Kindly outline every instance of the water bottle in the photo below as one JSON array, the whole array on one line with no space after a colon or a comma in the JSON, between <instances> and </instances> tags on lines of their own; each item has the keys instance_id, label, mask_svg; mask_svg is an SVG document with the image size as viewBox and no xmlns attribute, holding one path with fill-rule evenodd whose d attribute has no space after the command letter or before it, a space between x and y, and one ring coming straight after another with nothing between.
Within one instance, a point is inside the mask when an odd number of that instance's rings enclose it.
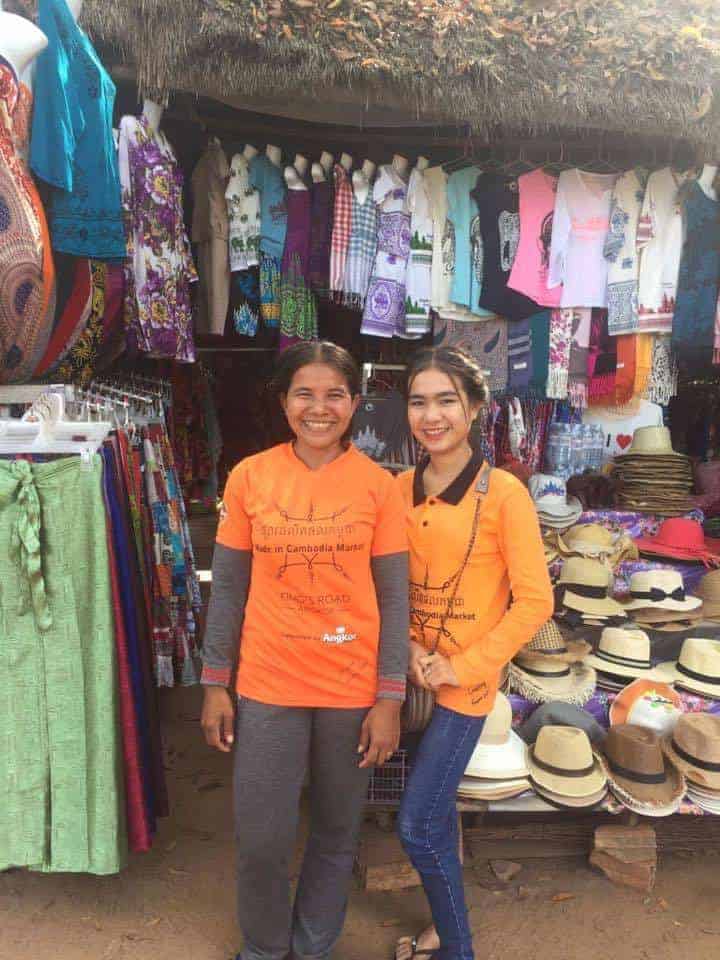
<instances>
[{"instance_id":1,"label":"water bottle","mask_svg":"<svg viewBox=\"0 0 720 960\"><path fill-rule=\"evenodd\" d=\"M570 429L570 464L569 462L570 472L569 477L583 472L583 426L579 423L574 423Z\"/></svg>"},{"instance_id":2,"label":"water bottle","mask_svg":"<svg viewBox=\"0 0 720 960\"><path fill-rule=\"evenodd\" d=\"M557 467L557 431L551 426L549 430L545 448L544 461L544 469L546 474L555 475Z\"/></svg>"},{"instance_id":3,"label":"water bottle","mask_svg":"<svg viewBox=\"0 0 720 960\"><path fill-rule=\"evenodd\" d=\"M587 424L583 424L583 470L591 470L595 469L594 465L595 443L595 434L593 425Z\"/></svg>"},{"instance_id":4,"label":"water bottle","mask_svg":"<svg viewBox=\"0 0 720 960\"><path fill-rule=\"evenodd\" d=\"M556 460L555 475L566 479L571 476L570 457L570 427L566 424L558 424L558 428L556 436L556 454L555 452Z\"/></svg>"},{"instance_id":5,"label":"water bottle","mask_svg":"<svg viewBox=\"0 0 720 960\"><path fill-rule=\"evenodd\" d=\"M596 423L593 427L593 469L597 471L601 470L603 466L605 457L605 429L600 425Z\"/></svg>"}]
</instances>

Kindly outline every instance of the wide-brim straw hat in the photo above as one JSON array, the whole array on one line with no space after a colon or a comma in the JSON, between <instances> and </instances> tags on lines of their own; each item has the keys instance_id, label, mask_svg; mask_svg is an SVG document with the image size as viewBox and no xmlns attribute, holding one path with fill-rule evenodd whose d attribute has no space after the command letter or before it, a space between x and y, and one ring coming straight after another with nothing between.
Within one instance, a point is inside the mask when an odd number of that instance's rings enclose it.
<instances>
[{"instance_id":1,"label":"wide-brim straw hat","mask_svg":"<svg viewBox=\"0 0 720 960\"><path fill-rule=\"evenodd\" d=\"M718 799L712 798L697 792L697 788L691 786L688 781L687 797L690 801L704 811L716 815L720 814L720 794Z\"/></svg>"},{"instance_id":2,"label":"wide-brim straw hat","mask_svg":"<svg viewBox=\"0 0 720 960\"><path fill-rule=\"evenodd\" d=\"M582 557L572 556L565 559L556 588L561 600L562 605L572 610L598 617L609 616L625 616L624 607L608 595L611 589L612 573L608 568L597 560Z\"/></svg>"},{"instance_id":3,"label":"wide-brim straw hat","mask_svg":"<svg viewBox=\"0 0 720 960\"><path fill-rule=\"evenodd\" d=\"M662 746L669 757L687 778L689 782L720 791L720 717L707 713L687 713L680 719L673 732L662 740Z\"/></svg>"},{"instance_id":4,"label":"wide-brim straw hat","mask_svg":"<svg viewBox=\"0 0 720 960\"><path fill-rule=\"evenodd\" d=\"M584 663L595 668L600 673L622 678L660 678L653 670L650 657L651 653L651 646L648 634L641 630L634 630L627 628L605 627L600 636L596 650L585 658Z\"/></svg>"},{"instance_id":5,"label":"wide-brim straw hat","mask_svg":"<svg viewBox=\"0 0 720 960\"><path fill-rule=\"evenodd\" d=\"M498 691L492 711L487 716L480 736L465 771L465 777L503 780L527 777L529 773L527 745L512 729L512 708L507 698Z\"/></svg>"},{"instance_id":6,"label":"wide-brim straw hat","mask_svg":"<svg viewBox=\"0 0 720 960\"><path fill-rule=\"evenodd\" d=\"M674 569L653 569L634 573L630 576L630 599L622 605L627 613L642 609L650 609L688 612L698 608L703 604L701 599L686 594L682 575Z\"/></svg>"},{"instance_id":7,"label":"wide-brim straw hat","mask_svg":"<svg viewBox=\"0 0 720 960\"><path fill-rule=\"evenodd\" d=\"M607 786L604 786L591 795L579 798L575 798L555 793L537 785L534 785L534 789L540 798L555 809L584 810L592 810L604 801L607 795Z\"/></svg>"},{"instance_id":8,"label":"wide-brim straw hat","mask_svg":"<svg viewBox=\"0 0 720 960\"><path fill-rule=\"evenodd\" d=\"M697 622L707 617L703 604L691 610L676 610L654 607L647 607L634 609L630 612L632 621L647 624L654 628L658 624L671 624L677 622Z\"/></svg>"},{"instance_id":9,"label":"wide-brim straw hat","mask_svg":"<svg viewBox=\"0 0 720 960\"><path fill-rule=\"evenodd\" d=\"M502 780L484 780L476 778L465 777L461 779L457 795L470 799L487 801L505 799L520 795L533 788L528 777Z\"/></svg>"},{"instance_id":10,"label":"wide-brim straw hat","mask_svg":"<svg viewBox=\"0 0 720 960\"><path fill-rule=\"evenodd\" d=\"M685 780L680 771L662 750L660 738L655 731L633 724L623 724L611 727L604 743L602 761L610 789L629 809L648 815L667 815L677 810L686 790Z\"/></svg>"},{"instance_id":11,"label":"wide-brim straw hat","mask_svg":"<svg viewBox=\"0 0 720 960\"><path fill-rule=\"evenodd\" d=\"M704 616L709 619L720 618L720 570L714 570L709 572L701 579L694 592L697 597L701 598L702 602L702 611Z\"/></svg>"},{"instance_id":12,"label":"wide-brim straw hat","mask_svg":"<svg viewBox=\"0 0 720 960\"><path fill-rule=\"evenodd\" d=\"M669 684L656 680L638 679L625 686L611 704L609 712L610 725L615 726L630 723L654 730L659 736L665 736L673 730L683 713L683 702L675 690Z\"/></svg>"},{"instance_id":13,"label":"wide-brim straw hat","mask_svg":"<svg viewBox=\"0 0 720 960\"><path fill-rule=\"evenodd\" d=\"M720 641L701 637L688 637L684 641L677 661L668 661L657 665L656 672L668 682L674 684L682 689L713 699L720 699Z\"/></svg>"},{"instance_id":14,"label":"wide-brim straw hat","mask_svg":"<svg viewBox=\"0 0 720 960\"><path fill-rule=\"evenodd\" d=\"M597 679L595 670L581 662L577 663L557 662L546 659L540 662L536 659L526 660L520 653L510 664L510 687L525 698L536 703L562 701L582 706L594 695Z\"/></svg>"},{"instance_id":15,"label":"wide-brim straw hat","mask_svg":"<svg viewBox=\"0 0 720 960\"><path fill-rule=\"evenodd\" d=\"M547 791L559 797L586 799L604 789L606 785L606 778L599 759L593 752L589 739L584 730L574 727L548 725L541 728L536 741L530 751L530 777L536 789Z\"/></svg>"},{"instance_id":16,"label":"wide-brim straw hat","mask_svg":"<svg viewBox=\"0 0 720 960\"><path fill-rule=\"evenodd\" d=\"M576 662L582 660L590 650L591 646L587 641L579 640L566 640L555 621L551 618L536 632L531 641L522 648L521 654L529 663L532 658L542 659L548 657L557 662Z\"/></svg>"},{"instance_id":17,"label":"wide-brim straw hat","mask_svg":"<svg viewBox=\"0 0 720 960\"><path fill-rule=\"evenodd\" d=\"M575 524L582 514L582 507L580 507L569 515L564 517L560 517L549 514L539 510L537 511L538 521L542 527L549 528L559 531L563 531Z\"/></svg>"},{"instance_id":18,"label":"wide-brim straw hat","mask_svg":"<svg viewBox=\"0 0 720 960\"><path fill-rule=\"evenodd\" d=\"M568 497L565 482L563 478L547 474L535 474L530 477L528 487L537 512L542 522L562 522L566 525L570 525L582 512L582 505L576 497Z\"/></svg>"},{"instance_id":19,"label":"wide-brim straw hat","mask_svg":"<svg viewBox=\"0 0 720 960\"><path fill-rule=\"evenodd\" d=\"M636 545L641 554L665 557L691 562L720 563L720 540L704 536L702 526L696 521L689 518L678 517L665 520L660 526L655 537L640 537L635 540Z\"/></svg>"},{"instance_id":20,"label":"wide-brim straw hat","mask_svg":"<svg viewBox=\"0 0 720 960\"><path fill-rule=\"evenodd\" d=\"M615 460L623 460L633 457L659 456L671 458L678 457L684 457L684 455L677 453L673 450L671 436L669 429L662 426L646 426L637 428L634 432L632 443L626 454L620 455Z\"/></svg>"}]
</instances>

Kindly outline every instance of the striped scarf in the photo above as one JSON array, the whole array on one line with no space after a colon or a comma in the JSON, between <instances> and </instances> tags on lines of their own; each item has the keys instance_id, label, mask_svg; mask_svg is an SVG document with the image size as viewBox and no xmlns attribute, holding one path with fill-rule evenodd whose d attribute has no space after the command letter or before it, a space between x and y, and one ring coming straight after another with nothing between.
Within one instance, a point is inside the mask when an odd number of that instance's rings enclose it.
<instances>
[{"instance_id":1,"label":"striped scarf","mask_svg":"<svg viewBox=\"0 0 720 960\"><path fill-rule=\"evenodd\" d=\"M336 298L342 295L346 260L351 231L353 192L348 174L342 164L335 164L334 170L335 188L335 197L330 256L330 291Z\"/></svg>"},{"instance_id":2,"label":"striped scarf","mask_svg":"<svg viewBox=\"0 0 720 960\"><path fill-rule=\"evenodd\" d=\"M343 302L350 307L362 308L367 294L371 273L376 253L378 231L377 210L370 187L365 200L361 205L353 192L350 241L348 246L343 283Z\"/></svg>"}]
</instances>

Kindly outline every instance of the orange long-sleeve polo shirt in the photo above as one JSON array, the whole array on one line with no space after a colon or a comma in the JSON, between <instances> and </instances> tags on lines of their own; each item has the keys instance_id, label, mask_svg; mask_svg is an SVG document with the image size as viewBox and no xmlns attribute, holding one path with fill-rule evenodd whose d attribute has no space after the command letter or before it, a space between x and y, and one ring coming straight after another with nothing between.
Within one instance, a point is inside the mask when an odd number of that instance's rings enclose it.
<instances>
[{"instance_id":1,"label":"orange long-sleeve polo shirt","mask_svg":"<svg viewBox=\"0 0 720 960\"><path fill-rule=\"evenodd\" d=\"M553 598L536 511L526 488L513 475L501 470L492 470L487 493L483 498L473 546L464 569L463 561L468 549L478 496L477 481L483 458L476 454L449 487L437 496L425 497L423 483L424 464L398 477L406 506L410 559L410 592L411 638L431 650L437 642L437 651L449 658L461 687L441 686L436 697L438 704L464 714L482 717L492 709L502 668L553 613ZM457 588L449 613L448 604Z\"/></svg>"}]
</instances>

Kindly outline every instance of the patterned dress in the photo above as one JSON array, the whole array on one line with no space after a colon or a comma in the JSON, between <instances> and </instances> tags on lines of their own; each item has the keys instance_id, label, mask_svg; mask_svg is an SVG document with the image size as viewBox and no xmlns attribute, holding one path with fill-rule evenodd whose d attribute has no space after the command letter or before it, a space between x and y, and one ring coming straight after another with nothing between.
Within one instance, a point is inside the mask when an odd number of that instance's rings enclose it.
<instances>
[{"instance_id":1,"label":"patterned dress","mask_svg":"<svg viewBox=\"0 0 720 960\"><path fill-rule=\"evenodd\" d=\"M0 57L0 383L21 383L29 379L40 356L44 353L52 328L48 315L48 307L53 279L53 271L44 212L23 157L26 145L27 127L23 115L16 119L21 89L14 71L8 61Z\"/></svg>"},{"instance_id":2,"label":"patterned dress","mask_svg":"<svg viewBox=\"0 0 720 960\"><path fill-rule=\"evenodd\" d=\"M311 195L308 189L288 190L287 199L288 220L285 247L281 267L280 297L281 317L281 332L287 337L297 337L301 339L317 339L317 313L315 297L310 288L309 279L310 244L310 217Z\"/></svg>"},{"instance_id":3,"label":"patterned dress","mask_svg":"<svg viewBox=\"0 0 720 960\"><path fill-rule=\"evenodd\" d=\"M197 273L190 252L184 223L182 198L183 176L169 142L161 131L152 131L145 117L126 116L121 119L119 152L120 174L127 229L126 297L125 304L129 344L153 356L193 363L195 356L189 283L197 281Z\"/></svg>"},{"instance_id":4,"label":"patterned dress","mask_svg":"<svg viewBox=\"0 0 720 960\"><path fill-rule=\"evenodd\" d=\"M404 333L405 319L406 272L410 251L410 215L407 202L408 186L392 166L381 166L373 190L373 198L379 209L377 253L366 300L360 333L387 338Z\"/></svg>"}]
</instances>

